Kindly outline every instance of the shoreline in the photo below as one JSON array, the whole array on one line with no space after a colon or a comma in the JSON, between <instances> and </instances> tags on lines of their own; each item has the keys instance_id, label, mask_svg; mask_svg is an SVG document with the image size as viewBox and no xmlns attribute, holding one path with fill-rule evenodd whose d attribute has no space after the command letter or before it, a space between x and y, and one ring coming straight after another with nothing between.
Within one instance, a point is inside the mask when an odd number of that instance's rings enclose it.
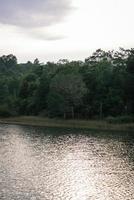
<instances>
[{"instance_id":1,"label":"shoreline","mask_svg":"<svg viewBox=\"0 0 134 200\"><path fill-rule=\"evenodd\" d=\"M40 127L57 128L65 128L89 130L100 131L120 131L126 132L124 131L134 132L134 123L112 124L109 123L103 120L80 120L76 119L72 120L72 119L67 120L59 119L53 119L40 117L30 116L21 116L19 117L1 118L0 119L0 124L6 124L19 125L36 126Z\"/></svg>"}]
</instances>

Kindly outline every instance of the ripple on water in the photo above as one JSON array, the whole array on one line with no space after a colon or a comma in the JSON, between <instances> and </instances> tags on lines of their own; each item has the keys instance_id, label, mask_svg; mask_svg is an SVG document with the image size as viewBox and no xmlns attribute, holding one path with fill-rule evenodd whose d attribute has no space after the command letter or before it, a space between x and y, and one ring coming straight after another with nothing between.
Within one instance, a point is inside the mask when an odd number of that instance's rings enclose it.
<instances>
[{"instance_id":1,"label":"ripple on water","mask_svg":"<svg viewBox=\"0 0 134 200\"><path fill-rule=\"evenodd\" d=\"M134 200L134 194L133 190L134 186L134 158L133 154L134 150L134 138L128 134L123 136L119 134L108 135L108 133L100 135L88 133L89 134L74 133L70 130L68 134L64 134L61 129L57 135L58 130L56 128L56 134L53 134L55 130L39 128L17 126L13 125L0 125L0 179L1 195L0 199L5 200L75 200Z\"/></svg>"}]
</instances>

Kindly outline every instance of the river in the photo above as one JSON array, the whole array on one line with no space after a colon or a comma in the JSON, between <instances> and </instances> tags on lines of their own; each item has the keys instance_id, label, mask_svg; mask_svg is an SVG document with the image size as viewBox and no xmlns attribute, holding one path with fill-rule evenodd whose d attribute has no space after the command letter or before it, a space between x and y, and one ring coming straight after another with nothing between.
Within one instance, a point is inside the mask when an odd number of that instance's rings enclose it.
<instances>
[{"instance_id":1,"label":"river","mask_svg":"<svg viewBox=\"0 0 134 200\"><path fill-rule=\"evenodd\" d=\"M131 133L118 133L96 132L85 130L81 130L50 128L41 128L29 126L9 125L0 125L0 199L3 200L134 200L134 135Z\"/></svg>"}]
</instances>

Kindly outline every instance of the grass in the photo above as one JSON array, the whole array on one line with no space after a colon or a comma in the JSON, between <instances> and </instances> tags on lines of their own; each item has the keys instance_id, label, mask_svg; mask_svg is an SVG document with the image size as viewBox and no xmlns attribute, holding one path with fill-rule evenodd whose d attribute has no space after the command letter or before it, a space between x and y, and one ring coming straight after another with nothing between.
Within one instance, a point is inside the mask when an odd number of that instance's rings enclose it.
<instances>
[{"instance_id":1,"label":"grass","mask_svg":"<svg viewBox=\"0 0 134 200\"><path fill-rule=\"evenodd\" d=\"M73 128L88 129L97 130L116 131L129 131L134 132L134 123L115 124L111 124L106 121L98 120L78 120L74 119L74 120L53 119L40 117L32 116L22 116L18 117L2 118L0 120L0 123L12 124L27 125L37 126L50 127L54 127Z\"/></svg>"}]
</instances>

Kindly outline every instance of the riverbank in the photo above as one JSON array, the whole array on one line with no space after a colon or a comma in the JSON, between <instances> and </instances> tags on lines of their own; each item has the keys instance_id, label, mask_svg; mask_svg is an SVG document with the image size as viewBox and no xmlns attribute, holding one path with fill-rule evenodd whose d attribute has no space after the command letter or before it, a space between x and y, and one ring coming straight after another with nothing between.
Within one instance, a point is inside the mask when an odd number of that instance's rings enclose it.
<instances>
[{"instance_id":1,"label":"riverbank","mask_svg":"<svg viewBox=\"0 0 134 200\"><path fill-rule=\"evenodd\" d=\"M115 124L111 124L105 121L98 120L70 120L56 119L52 119L40 117L30 116L21 116L19 117L1 118L0 119L0 123L3 124L10 124L27 125L36 126L49 127L73 128L88 129L97 130L114 131L129 131L134 132L134 123Z\"/></svg>"}]
</instances>

